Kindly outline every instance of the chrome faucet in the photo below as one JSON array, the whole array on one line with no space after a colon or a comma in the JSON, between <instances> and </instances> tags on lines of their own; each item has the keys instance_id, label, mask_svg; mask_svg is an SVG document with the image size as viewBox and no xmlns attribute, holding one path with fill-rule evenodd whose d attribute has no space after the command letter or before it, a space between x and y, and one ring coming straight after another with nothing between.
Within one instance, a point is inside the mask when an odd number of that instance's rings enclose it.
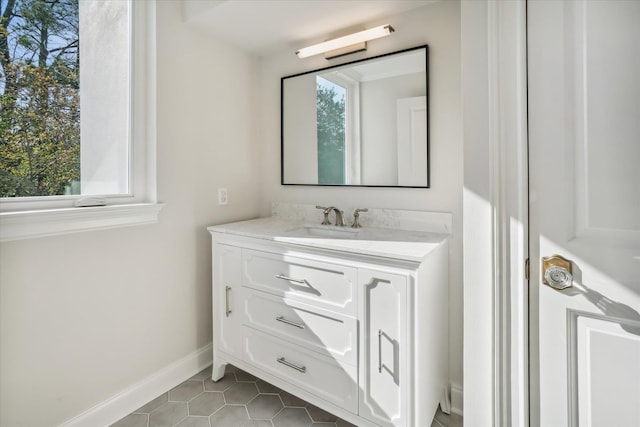
<instances>
[{"instance_id":1,"label":"chrome faucet","mask_svg":"<svg viewBox=\"0 0 640 427\"><path fill-rule=\"evenodd\" d=\"M345 226L343 212L337 208L332 206L328 207L316 206L317 209L323 209L324 218L321 225L332 225L329 219L329 215L333 210L335 213L335 226Z\"/></svg>"},{"instance_id":2,"label":"chrome faucet","mask_svg":"<svg viewBox=\"0 0 640 427\"><path fill-rule=\"evenodd\" d=\"M347 225L344 222L343 212L337 208L333 207L329 207L329 213L332 209L335 213L335 225L338 226L343 226Z\"/></svg>"}]
</instances>

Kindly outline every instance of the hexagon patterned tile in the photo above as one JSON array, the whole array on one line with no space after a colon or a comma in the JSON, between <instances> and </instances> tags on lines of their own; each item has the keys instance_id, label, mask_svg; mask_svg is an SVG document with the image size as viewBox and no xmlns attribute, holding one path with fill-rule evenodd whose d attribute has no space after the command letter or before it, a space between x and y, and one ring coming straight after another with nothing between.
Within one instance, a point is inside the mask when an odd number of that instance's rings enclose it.
<instances>
[{"instance_id":1,"label":"hexagon patterned tile","mask_svg":"<svg viewBox=\"0 0 640 427\"><path fill-rule=\"evenodd\" d=\"M114 424L110 427L356 427L351 424L311 404L245 372L228 364L225 376L215 383L211 379L211 368L206 369L179 385L146 404ZM430 427L462 427L462 417L455 415L447 415L438 411Z\"/></svg>"}]
</instances>

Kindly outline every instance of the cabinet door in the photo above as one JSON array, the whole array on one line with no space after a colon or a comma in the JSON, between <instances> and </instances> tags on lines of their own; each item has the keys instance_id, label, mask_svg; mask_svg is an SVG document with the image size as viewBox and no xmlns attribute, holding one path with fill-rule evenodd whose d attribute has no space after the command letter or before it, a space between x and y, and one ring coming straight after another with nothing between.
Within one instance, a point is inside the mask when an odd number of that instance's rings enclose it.
<instances>
[{"instance_id":1,"label":"cabinet door","mask_svg":"<svg viewBox=\"0 0 640 427\"><path fill-rule=\"evenodd\" d=\"M219 244L215 244L213 258L213 291L214 323L213 327L214 333L214 346L216 351L223 351L233 356L242 357L241 325L241 294L242 290L241 273L241 248Z\"/></svg>"},{"instance_id":2,"label":"cabinet door","mask_svg":"<svg viewBox=\"0 0 640 427\"><path fill-rule=\"evenodd\" d=\"M370 270L360 269L357 273L362 302L360 315L363 322L361 347L362 349L360 382L362 389L360 396L360 415L378 424L386 426L407 426L408 376L408 368L407 357L409 353L407 323L408 310L407 301L407 277Z\"/></svg>"}]
</instances>

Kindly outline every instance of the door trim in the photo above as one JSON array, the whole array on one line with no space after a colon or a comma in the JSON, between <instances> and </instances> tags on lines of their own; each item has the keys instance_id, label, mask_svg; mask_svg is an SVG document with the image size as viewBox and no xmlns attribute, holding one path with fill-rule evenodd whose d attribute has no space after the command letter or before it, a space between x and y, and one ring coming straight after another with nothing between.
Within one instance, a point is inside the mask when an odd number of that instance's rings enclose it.
<instances>
[{"instance_id":1,"label":"door trim","mask_svg":"<svg viewBox=\"0 0 640 427\"><path fill-rule=\"evenodd\" d=\"M525 261L528 255L528 176L526 70L526 1L463 0L461 5L463 114L465 163L464 168L463 218L464 230L464 415L471 425L529 426L528 282L525 278Z\"/></svg>"}]
</instances>

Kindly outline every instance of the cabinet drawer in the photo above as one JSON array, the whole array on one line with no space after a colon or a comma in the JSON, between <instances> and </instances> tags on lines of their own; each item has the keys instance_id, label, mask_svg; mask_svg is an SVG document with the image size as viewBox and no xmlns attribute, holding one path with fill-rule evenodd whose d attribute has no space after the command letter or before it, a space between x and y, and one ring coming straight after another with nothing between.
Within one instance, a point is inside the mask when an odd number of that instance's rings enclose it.
<instances>
[{"instance_id":1,"label":"cabinet drawer","mask_svg":"<svg viewBox=\"0 0 640 427\"><path fill-rule=\"evenodd\" d=\"M355 268L278 254L249 250L243 250L242 262L243 268L243 285L255 289L308 303L355 316L356 310L356 299L355 284L357 275Z\"/></svg>"},{"instance_id":2,"label":"cabinet drawer","mask_svg":"<svg viewBox=\"0 0 640 427\"><path fill-rule=\"evenodd\" d=\"M244 308L246 324L252 327L304 346L319 353L353 364L357 364L357 322L355 318L338 313L322 309L288 299L248 290Z\"/></svg>"},{"instance_id":3,"label":"cabinet drawer","mask_svg":"<svg viewBox=\"0 0 640 427\"><path fill-rule=\"evenodd\" d=\"M302 387L309 392L325 400L333 403L353 413L357 412L358 391L357 384L357 370L355 366L339 362L329 357L323 356L247 327L244 327L244 357L246 361L261 369L297 386Z\"/></svg>"}]
</instances>

